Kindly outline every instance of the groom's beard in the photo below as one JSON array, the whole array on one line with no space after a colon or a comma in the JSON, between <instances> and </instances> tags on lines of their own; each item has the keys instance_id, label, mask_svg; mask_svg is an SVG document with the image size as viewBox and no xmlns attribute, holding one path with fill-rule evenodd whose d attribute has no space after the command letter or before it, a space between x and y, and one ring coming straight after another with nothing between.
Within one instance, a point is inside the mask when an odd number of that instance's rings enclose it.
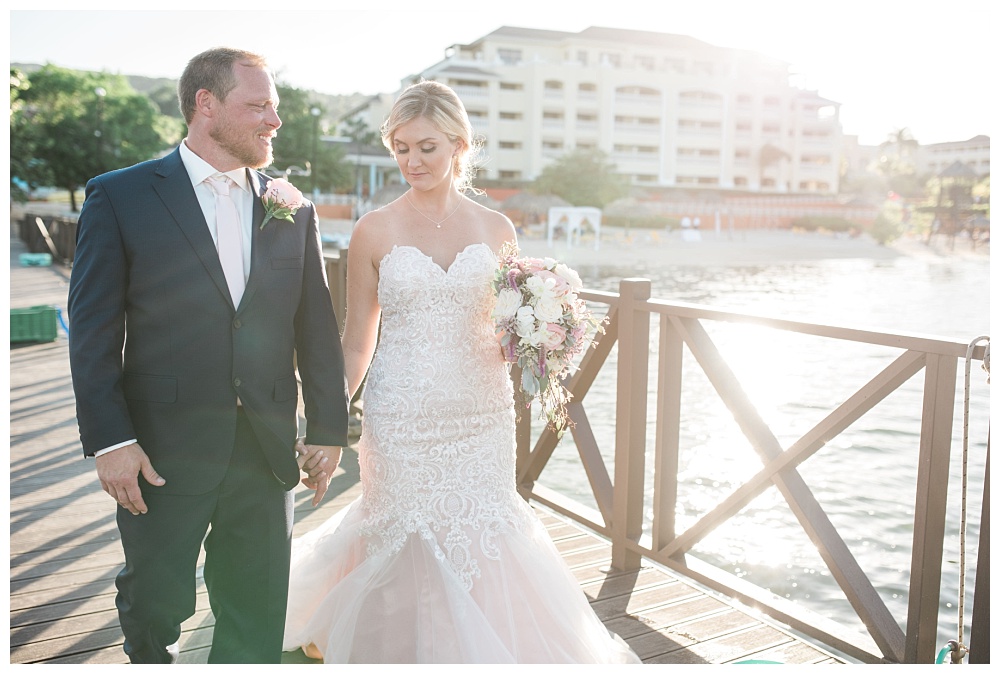
<instances>
[{"instance_id":1,"label":"groom's beard","mask_svg":"<svg viewBox=\"0 0 1000 674\"><path fill-rule=\"evenodd\" d=\"M231 156L239 160L243 166L256 169L262 169L273 163L273 147L269 142L265 147L260 140L260 136L275 136L274 132L265 126L249 134L244 130L226 122L222 122L210 130L209 135L224 150Z\"/></svg>"}]
</instances>

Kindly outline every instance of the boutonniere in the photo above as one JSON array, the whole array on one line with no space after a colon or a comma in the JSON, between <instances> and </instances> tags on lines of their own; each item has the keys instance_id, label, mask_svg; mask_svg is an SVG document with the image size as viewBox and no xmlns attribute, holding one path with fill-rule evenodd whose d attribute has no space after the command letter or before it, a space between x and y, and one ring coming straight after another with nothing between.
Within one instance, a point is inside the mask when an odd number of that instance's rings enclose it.
<instances>
[{"instance_id":1,"label":"boutonniere","mask_svg":"<svg viewBox=\"0 0 1000 674\"><path fill-rule=\"evenodd\" d=\"M293 185L285 179L277 178L270 181L262 197L262 201L265 209L265 216L260 226L261 230L273 218L291 221L294 214L304 203L303 194Z\"/></svg>"}]
</instances>

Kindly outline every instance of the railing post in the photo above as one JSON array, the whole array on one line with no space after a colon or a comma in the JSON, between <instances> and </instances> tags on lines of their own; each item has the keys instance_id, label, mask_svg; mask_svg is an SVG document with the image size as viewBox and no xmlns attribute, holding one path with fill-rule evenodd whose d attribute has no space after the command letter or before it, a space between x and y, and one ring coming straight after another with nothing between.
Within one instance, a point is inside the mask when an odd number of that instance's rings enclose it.
<instances>
[{"instance_id":1,"label":"railing post","mask_svg":"<svg viewBox=\"0 0 1000 674\"><path fill-rule=\"evenodd\" d=\"M651 282L646 279L623 279L620 284L615 460L611 532L612 536L612 566L620 570L638 569L641 563L641 554L627 548L627 541L638 541L642 533L643 516L646 425L646 403L647 397L650 317L647 311L635 309L635 304L649 299L651 294Z\"/></svg>"},{"instance_id":2,"label":"railing post","mask_svg":"<svg viewBox=\"0 0 1000 674\"><path fill-rule=\"evenodd\" d=\"M957 372L957 358L928 353L926 365L917 479L906 638L903 662L911 664L932 664L937 651L937 632L943 547Z\"/></svg>"},{"instance_id":3,"label":"railing post","mask_svg":"<svg viewBox=\"0 0 1000 674\"><path fill-rule=\"evenodd\" d=\"M989 440L987 440L987 448L978 551L972 621L970 627L969 664L988 664L990 659L990 483Z\"/></svg>"},{"instance_id":4,"label":"railing post","mask_svg":"<svg viewBox=\"0 0 1000 674\"><path fill-rule=\"evenodd\" d=\"M656 432L655 438L652 536L653 549L659 551L676 537L675 520L679 458L683 344L683 339L667 315L661 314L659 318L659 347Z\"/></svg>"},{"instance_id":5,"label":"railing post","mask_svg":"<svg viewBox=\"0 0 1000 674\"><path fill-rule=\"evenodd\" d=\"M324 261L329 289L339 328L342 334L346 321L347 301L347 272L348 248L338 249L338 256L324 255Z\"/></svg>"}]
</instances>

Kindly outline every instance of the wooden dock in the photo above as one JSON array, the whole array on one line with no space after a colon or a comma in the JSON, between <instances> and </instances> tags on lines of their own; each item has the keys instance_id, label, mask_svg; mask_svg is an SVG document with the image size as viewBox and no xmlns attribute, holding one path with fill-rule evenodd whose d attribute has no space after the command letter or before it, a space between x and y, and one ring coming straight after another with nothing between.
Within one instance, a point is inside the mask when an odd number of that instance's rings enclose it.
<instances>
[{"instance_id":1,"label":"wooden dock","mask_svg":"<svg viewBox=\"0 0 1000 674\"><path fill-rule=\"evenodd\" d=\"M115 520L115 504L99 487L92 462L81 458L65 335L62 329L56 342L12 345L10 359L10 663L126 663L114 601L114 578L123 562ZM790 632L653 564L625 574L611 570L611 543L544 509L536 510L598 615L610 629L623 637L647 663L732 663L744 660L764 660L792 664L831 664L845 661L801 639ZM19 240L11 238L11 308L52 304L65 310L69 273L64 267L20 267L17 255L26 250ZM296 534L307 532L359 495L358 455L349 448L324 503L314 510L309 503L311 493L301 487L296 493ZM207 658L214 621L200 580L197 613L183 624L180 662L203 663ZM297 652L285 654L284 663L314 662Z\"/></svg>"}]
</instances>

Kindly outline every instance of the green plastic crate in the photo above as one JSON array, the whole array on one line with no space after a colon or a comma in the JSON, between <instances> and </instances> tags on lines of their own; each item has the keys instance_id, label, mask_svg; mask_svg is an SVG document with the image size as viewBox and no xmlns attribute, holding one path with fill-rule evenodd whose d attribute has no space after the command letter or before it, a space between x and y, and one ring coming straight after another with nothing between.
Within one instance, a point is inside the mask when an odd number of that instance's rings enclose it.
<instances>
[{"instance_id":1,"label":"green plastic crate","mask_svg":"<svg viewBox=\"0 0 1000 674\"><path fill-rule=\"evenodd\" d=\"M22 266L50 266L52 263L52 255L48 253L21 253L19 256L19 261Z\"/></svg>"},{"instance_id":2,"label":"green plastic crate","mask_svg":"<svg viewBox=\"0 0 1000 674\"><path fill-rule=\"evenodd\" d=\"M27 308L10 310L10 342L50 342L57 339L57 311L55 307L46 305Z\"/></svg>"}]
</instances>

